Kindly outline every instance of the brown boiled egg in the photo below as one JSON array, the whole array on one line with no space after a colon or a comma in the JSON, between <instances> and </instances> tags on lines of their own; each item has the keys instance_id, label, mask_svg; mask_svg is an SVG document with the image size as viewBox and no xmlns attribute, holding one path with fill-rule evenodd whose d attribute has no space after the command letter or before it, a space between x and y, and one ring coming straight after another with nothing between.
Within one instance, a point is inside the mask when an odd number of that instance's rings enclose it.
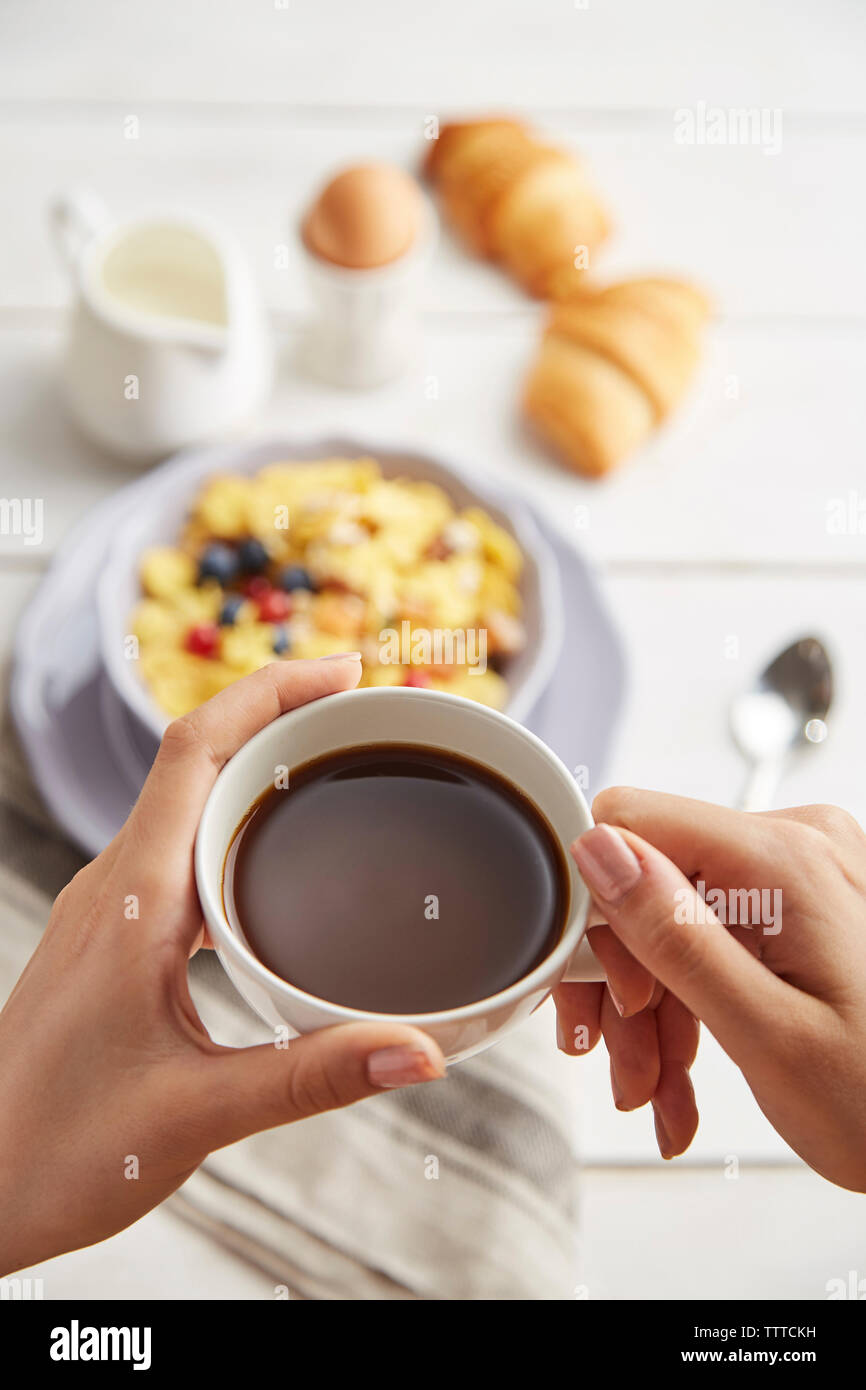
<instances>
[{"instance_id":1,"label":"brown boiled egg","mask_svg":"<svg viewBox=\"0 0 866 1390\"><path fill-rule=\"evenodd\" d=\"M416 238L421 220L421 194L415 182L404 170L385 164L369 164L349 168L338 174L321 192L303 220L303 240L313 254L336 265L358 269L379 267L394 261L406 253Z\"/></svg>"}]
</instances>

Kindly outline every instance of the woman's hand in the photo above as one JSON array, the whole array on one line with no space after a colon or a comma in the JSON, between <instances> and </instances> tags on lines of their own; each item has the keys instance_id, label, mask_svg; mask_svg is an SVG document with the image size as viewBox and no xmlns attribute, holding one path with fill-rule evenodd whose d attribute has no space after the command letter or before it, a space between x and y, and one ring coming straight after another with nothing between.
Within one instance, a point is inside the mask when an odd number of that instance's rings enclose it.
<instances>
[{"instance_id":1,"label":"woman's hand","mask_svg":"<svg viewBox=\"0 0 866 1390\"><path fill-rule=\"evenodd\" d=\"M668 1158L690 1143L697 1118L687 1073L697 1041L694 1019L700 1018L743 1072L763 1112L790 1146L819 1173L844 1187L866 1192L866 837L852 817L834 807L814 806L756 815L648 792L617 788L598 797L593 810L601 823L576 841L572 852L606 924L596 953L613 950L613 986L631 1017L621 1017L612 1002L602 1001L593 1012L586 990L602 991L599 986L562 986L557 1001L567 1045L584 1014L605 1033L627 1106L653 1101L661 1150Z\"/></svg>"},{"instance_id":2,"label":"woman's hand","mask_svg":"<svg viewBox=\"0 0 866 1390\"><path fill-rule=\"evenodd\" d=\"M423 1032L395 1023L349 1025L326 1029L281 1047L269 1044L235 1051L211 1041L194 1008L187 985L187 959L202 942L203 930L193 871L193 842L205 800L222 765L258 730L290 708L355 686L361 671L357 658L275 663L237 683L168 729L140 798L117 838L65 888L56 901L44 937L0 1014L0 1275L105 1238L132 1223L180 1186L211 1151L256 1132L359 1100L385 1089L440 1077L445 1072L441 1051Z\"/></svg>"}]
</instances>

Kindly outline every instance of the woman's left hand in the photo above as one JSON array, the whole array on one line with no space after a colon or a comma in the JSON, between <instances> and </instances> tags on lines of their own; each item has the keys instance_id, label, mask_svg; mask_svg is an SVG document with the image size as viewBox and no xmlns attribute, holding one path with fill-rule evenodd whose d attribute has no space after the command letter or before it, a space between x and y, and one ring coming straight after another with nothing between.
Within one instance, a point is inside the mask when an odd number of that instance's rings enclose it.
<instances>
[{"instance_id":1,"label":"woman's left hand","mask_svg":"<svg viewBox=\"0 0 866 1390\"><path fill-rule=\"evenodd\" d=\"M394 1022L355 1024L326 1029L291 1042L234 1050L212 1042L196 1012L187 984L187 960L203 941L203 927L193 868L193 847L201 811L219 771L237 749L277 716L298 705L354 687L360 676L360 661L351 657L275 663L236 683L168 729L140 798L116 839L63 890L54 905L46 932L0 1015L0 1275L106 1238L137 1220L181 1185L211 1151L252 1134L398 1087L443 1076L445 1064L438 1046L420 1030Z\"/></svg>"}]
</instances>

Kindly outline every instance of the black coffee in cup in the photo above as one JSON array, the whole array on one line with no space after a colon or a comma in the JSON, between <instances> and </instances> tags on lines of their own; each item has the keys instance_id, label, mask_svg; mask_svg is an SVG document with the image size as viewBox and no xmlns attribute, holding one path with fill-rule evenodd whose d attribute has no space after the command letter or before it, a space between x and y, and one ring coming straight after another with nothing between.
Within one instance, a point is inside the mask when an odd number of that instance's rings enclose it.
<instances>
[{"instance_id":1,"label":"black coffee in cup","mask_svg":"<svg viewBox=\"0 0 866 1390\"><path fill-rule=\"evenodd\" d=\"M224 867L223 896L226 914L256 956L276 974L307 993L336 1004L383 1013L428 1013L472 1003L514 984L544 960L561 937L569 907L569 877L564 855L545 818L528 798L499 775L461 756L421 746L385 743L345 749L318 758L291 772L287 788L271 788L255 803L236 832Z\"/></svg>"}]
</instances>

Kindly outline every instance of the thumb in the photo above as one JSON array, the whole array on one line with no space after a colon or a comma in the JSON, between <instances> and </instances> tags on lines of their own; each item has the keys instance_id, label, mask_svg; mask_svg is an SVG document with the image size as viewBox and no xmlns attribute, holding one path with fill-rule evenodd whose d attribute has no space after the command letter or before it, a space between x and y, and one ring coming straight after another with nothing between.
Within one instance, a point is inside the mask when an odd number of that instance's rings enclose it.
<instances>
[{"instance_id":1,"label":"thumb","mask_svg":"<svg viewBox=\"0 0 866 1390\"><path fill-rule=\"evenodd\" d=\"M224 1146L252 1134L350 1104L380 1092L444 1077L445 1061L437 1044L417 1028L384 1022L329 1027L290 1041L287 1045L269 1044L222 1053L205 1059L211 1069L203 1084L198 1084L195 1104L209 1150Z\"/></svg>"},{"instance_id":2,"label":"thumb","mask_svg":"<svg viewBox=\"0 0 866 1390\"><path fill-rule=\"evenodd\" d=\"M704 1021L735 1062L747 1061L756 1045L765 1045L774 1025L791 1007L791 989L731 936L680 870L654 847L632 833L601 823L576 840L570 850L594 899L611 928L636 959L667 987L699 1018Z\"/></svg>"}]
</instances>

